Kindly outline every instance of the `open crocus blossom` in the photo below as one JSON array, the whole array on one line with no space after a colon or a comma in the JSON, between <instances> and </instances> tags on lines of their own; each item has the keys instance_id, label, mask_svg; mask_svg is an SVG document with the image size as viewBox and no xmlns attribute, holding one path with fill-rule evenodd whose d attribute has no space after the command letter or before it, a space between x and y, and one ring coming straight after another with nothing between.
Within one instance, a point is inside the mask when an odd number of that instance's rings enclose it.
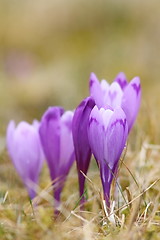
<instances>
[{"instance_id":1,"label":"open crocus blossom","mask_svg":"<svg viewBox=\"0 0 160 240\"><path fill-rule=\"evenodd\" d=\"M126 115L128 126L128 132L131 129L137 116L140 105L141 97L141 88L139 76L134 78L128 84L126 77L124 73L119 73L112 84L110 85L108 84L106 80L101 80L103 81L99 82L95 74L91 72L90 79L90 94L93 98L98 108L109 106L113 108L114 109L117 107L121 107L124 111Z\"/></svg>"},{"instance_id":2,"label":"open crocus blossom","mask_svg":"<svg viewBox=\"0 0 160 240\"><path fill-rule=\"evenodd\" d=\"M75 111L72 124L72 129L74 145L76 158L78 174L79 182L79 189L80 193L81 203L84 203L85 198L84 197L84 191L85 177L82 173L87 174L88 169L91 157L91 151L90 146L88 141L88 137L87 130L88 126L89 116L95 104L93 99L90 96L82 101Z\"/></svg>"},{"instance_id":3,"label":"open crocus blossom","mask_svg":"<svg viewBox=\"0 0 160 240\"><path fill-rule=\"evenodd\" d=\"M47 111L44 114L42 118L39 131L40 135L41 141L48 165L50 172L51 179L54 185L54 190L55 208L57 208L59 204L61 192L65 181L74 160L74 150L72 134L72 124L73 112L69 111L64 112L63 108L59 107L49 107Z\"/></svg>"},{"instance_id":4,"label":"open crocus blossom","mask_svg":"<svg viewBox=\"0 0 160 240\"><path fill-rule=\"evenodd\" d=\"M38 131L39 125L38 121L34 121L32 125L28 124L28 123L23 121L19 123L16 128L14 121L10 121L10 122L7 129L7 148L10 156L17 171L24 183L27 188L30 197L32 200L35 196L35 184L37 184L40 171L42 166L43 160L43 153L39 136L39 132Z\"/></svg>"},{"instance_id":5,"label":"open crocus blossom","mask_svg":"<svg viewBox=\"0 0 160 240\"><path fill-rule=\"evenodd\" d=\"M100 169L101 178L104 194L104 198L108 207L110 202L110 189L112 181L116 174L119 160L122 152L123 151L128 134L128 127L125 114L121 108L116 108L115 110L100 108L99 110L96 105L91 112L89 119L88 132L89 143L90 143L92 153L93 153L96 160Z\"/></svg>"}]
</instances>

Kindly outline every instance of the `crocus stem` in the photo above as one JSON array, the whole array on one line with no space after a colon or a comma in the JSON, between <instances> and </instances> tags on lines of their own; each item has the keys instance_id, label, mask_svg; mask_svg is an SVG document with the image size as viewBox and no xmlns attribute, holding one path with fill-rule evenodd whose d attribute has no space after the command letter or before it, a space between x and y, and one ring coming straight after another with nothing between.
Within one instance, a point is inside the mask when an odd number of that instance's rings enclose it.
<instances>
[{"instance_id":1,"label":"crocus stem","mask_svg":"<svg viewBox=\"0 0 160 240\"><path fill-rule=\"evenodd\" d=\"M84 196L84 189L85 183L85 179L84 175L80 172L78 174L79 183L79 187L80 199L80 204L82 209L83 207L83 206L86 200Z\"/></svg>"},{"instance_id":2,"label":"crocus stem","mask_svg":"<svg viewBox=\"0 0 160 240\"><path fill-rule=\"evenodd\" d=\"M101 179L103 179L102 184L104 194L103 194L105 202L106 202L106 205L109 209L110 207L110 192L111 182L107 182L106 179L108 178L106 172L107 174L106 167L102 167L104 168L100 168L100 171Z\"/></svg>"},{"instance_id":3,"label":"crocus stem","mask_svg":"<svg viewBox=\"0 0 160 240\"><path fill-rule=\"evenodd\" d=\"M35 198L36 194L35 190L33 188L29 187L26 185L27 189L28 189L28 193L31 200L33 200Z\"/></svg>"},{"instance_id":4,"label":"crocus stem","mask_svg":"<svg viewBox=\"0 0 160 240\"><path fill-rule=\"evenodd\" d=\"M110 192L106 193L108 192L105 192L104 197L104 199L106 203L107 208L109 209L110 207Z\"/></svg>"},{"instance_id":5,"label":"crocus stem","mask_svg":"<svg viewBox=\"0 0 160 240\"><path fill-rule=\"evenodd\" d=\"M60 205L61 193L63 187L58 187L60 188L56 188L54 191L54 214L56 218L59 214L60 212L58 209Z\"/></svg>"}]
</instances>

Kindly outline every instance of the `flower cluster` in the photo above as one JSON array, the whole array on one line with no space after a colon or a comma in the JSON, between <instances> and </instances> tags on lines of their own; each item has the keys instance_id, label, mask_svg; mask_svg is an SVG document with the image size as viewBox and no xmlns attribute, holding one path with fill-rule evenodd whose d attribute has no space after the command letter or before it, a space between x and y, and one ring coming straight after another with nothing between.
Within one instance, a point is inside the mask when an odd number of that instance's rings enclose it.
<instances>
[{"instance_id":1,"label":"flower cluster","mask_svg":"<svg viewBox=\"0 0 160 240\"><path fill-rule=\"evenodd\" d=\"M139 109L141 97L141 86L139 77L134 78L128 83L125 74L120 72L110 86L105 79L99 82L95 74L91 73L89 82L90 90L90 97L83 100L77 108L74 114L72 128L75 151L79 181L79 185L81 200L82 204L84 201L84 194L85 176L87 173L91 157L91 153L93 153L99 167L104 194L104 199L106 200L106 204L109 206L110 189L112 181L116 174L119 160L126 143L127 137L135 121Z\"/></svg>"},{"instance_id":2,"label":"flower cluster","mask_svg":"<svg viewBox=\"0 0 160 240\"><path fill-rule=\"evenodd\" d=\"M31 199L36 196L35 185L38 184L38 177L43 164L43 160L46 159L49 168L51 180L54 188L55 209L59 205L61 193L67 176L74 161L76 159L79 183L79 188L81 203L84 203L85 199L84 195L85 179L89 166L92 153L93 154L99 167L105 200L108 208L110 204L110 189L113 178L115 178L117 171L119 159L125 146L128 135L135 121L139 109L141 97L141 91L140 80L137 76L128 83L125 74L120 72L110 86L104 79L100 83L95 74L91 73L89 82L90 90L90 96L84 99L76 109L75 111L68 111L64 112L64 109L60 107L49 107L42 117L41 122L35 121L31 125L25 122L20 122L16 128L14 121L10 122L7 129L7 149L15 167L26 187L29 195Z\"/></svg>"}]
</instances>

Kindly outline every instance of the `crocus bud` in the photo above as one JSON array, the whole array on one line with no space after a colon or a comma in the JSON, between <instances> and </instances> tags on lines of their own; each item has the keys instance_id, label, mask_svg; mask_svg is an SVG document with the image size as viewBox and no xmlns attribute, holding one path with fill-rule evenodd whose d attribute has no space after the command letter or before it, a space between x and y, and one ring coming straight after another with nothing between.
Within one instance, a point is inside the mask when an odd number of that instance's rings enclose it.
<instances>
[{"instance_id":1,"label":"crocus bud","mask_svg":"<svg viewBox=\"0 0 160 240\"><path fill-rule=\"evenodd\" d=\"M75 158L74 155L74 151L72 135L72 124L73 112L69 111L64 112L64 110L60 107L49 107L42 117L40 127L40 131L39 129L41 141L48 165L50 173L51 179L54 185L54 190L55 208L59 207L61 192L65 181L71 167Z\"/></svg>"},{"instance_id":2,"label":"crocus bud","mask_svg":"<svg viewBox=\"0 0 160 240\"><path fill-rule=\"evenodd\" d=\"M28 191L30 197L32 200L35 196L35 186L32 187L32 183L33 183L37 184L40 171L42 167L43 159L43 152L41 146L38 129L38 121L33 123L32 125L31 125L26 122L20 122L15 128L15 123L14 121L10 121L10 122L7 129L7 148L11 159L17 171L25 185Z\"/></svg>"},{"instance_id":3,"label":"crocus bud","mask_svg":"<svg viewBox=\"0 0 160 240\"><path fill-rule=\"evenodd\" d=\"M122 151L123 151L128 134L128 127L125 114L121 108L118 108L113 111L109 109L100 108L99 110L96 105L91 112L89 119L88 132L89 143L90 143L92 153L93 153L96 160L100 169L101 178L104 194L104 198L108 207L109 207L110 203L110 190L112 181L116 174L117 167Z\"/></svg>"},{"instance_id":4,"label":"crocus bud","mask_svg":"<svg viewBox=\"0 0 160 240\"><path fill-rule=\"evenodd\" d=\"M118 107L121 107L124 111L126 115L128 126L129 133L136 119L140 105L141 99L141 88L140 81L139 77L134 77L130 83L127 82L126 77L123 73L119 73L112 84L110 85L104 80L103 79L100 83L98 80L95 74L91 72L90 81L90 94L93 98L95 100L95 104L100 108L102 107L106 108L108 106L112 107L114 109Z\"/></svg>"},{"instance_id":5,"label":"crocus bud","mask_svg":"<svg viewBox=\"0 0 160 240\"><path fill-rule=\"evenodd\" d=\"M89 116L95 104L93 99L90 96L82 101L75 111L72 124L72 129L74 145L76 158L78 175L79 181L79 189L81 201L81 203L84 203L85 198L84 197L84 193L85 177L83 174L84 172L85 176L87 173L91 157L91 151L90 146L88 140L88 136L87 132Z\"/></svg>"}]
</instances>

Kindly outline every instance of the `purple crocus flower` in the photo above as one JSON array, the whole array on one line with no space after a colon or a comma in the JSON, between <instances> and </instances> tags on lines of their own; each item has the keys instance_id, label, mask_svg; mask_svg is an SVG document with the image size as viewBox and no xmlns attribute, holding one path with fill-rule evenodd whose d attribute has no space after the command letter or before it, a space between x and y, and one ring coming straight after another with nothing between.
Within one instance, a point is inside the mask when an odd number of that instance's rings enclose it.
<instances>
[{"instance_id":1,"label":"purple crocus flower","mask_svg":"<svg viewBox=\"0 0 160 240\"><path fill-rule=\"evenodd\" d=\"M134 78L128 83L124 73L119 73L113 83L110 85L104 80L103 79L100 83L98 80L95 74L91 72L90 79L90 94L93 98L98 108L109 106L110 106L114 109L119 106L123 109L126 115L127 120L128 124L128 131L130 132L131 129L137 116L140 105L141 97L141 88L139 76Z\"/></svg>"},{"instance_id":2,"label":"purple crocus flower","mask_svg":"<svg viewBox=\"0 0 160 240\"><path fill-rule=\"evenodd\" d=\"M87 174L88 169L91 157L91 151L90 146L88 140L88 136L87 132L89 116L95 104L93 99L90 96L82 101L75 111L72 124L72 129L74 145L76 158L78 174L79 182L79 188L81 200L82 205L83 204L85 200L84 195L85 176L81 173Z\"/></svg>"},{"instance_id":3,"label":"purple crocus flower","mask_svg":"<svg viewBox=\"0 0 160 240\"><path fill-rule=\"evenodd\" d=\"M118 164L122 151L123 151L128 134L128 127L125 114L121 108L116 108L115 110L100 108L99 110L96 105L91 112L89 120L88 132L88 136L91 149L98 164L100 171L101 178L104 194L104 198L108 207L109 207L110 191L111 184L113 179L116 174Z\"/></svg>"},{"instance_id":4,"label":"purple crocus flower","mask_svg":"<svg viewBox=\"0 0 160 240\"><path fill-rule=\"evenodd\" d=\"M37 184L40 171L42 167L43 159L43 152L41 146L38 129L38 121L34 121L32 125L28 124L28 123L23 121L19 123L16 128L14 121L10 121L10 122L7 129L7 148L12 161L17 171L25 185L28 191L30 197L32 200L35 196L35 192L34 185L32 188L32 183L33 183Z\"/></svg>"},{"instance_id":5,"label":"purple crocus flower","mask_svg":"<svg viewBox=\"0 0 160 240\"><path fill-rule=\"evenodd\" d=\"M74 149L72 135L72 124L73 112L69 111L64 112L63 108L59 107L49 107L47 111L43 115L40 126L40 135L41 141L48 165L50 172L51 179L55 187L54 190L55 207L57 208L59 204L61 192L65 181L74 160Z\"/></svg>"}]
</instances>

